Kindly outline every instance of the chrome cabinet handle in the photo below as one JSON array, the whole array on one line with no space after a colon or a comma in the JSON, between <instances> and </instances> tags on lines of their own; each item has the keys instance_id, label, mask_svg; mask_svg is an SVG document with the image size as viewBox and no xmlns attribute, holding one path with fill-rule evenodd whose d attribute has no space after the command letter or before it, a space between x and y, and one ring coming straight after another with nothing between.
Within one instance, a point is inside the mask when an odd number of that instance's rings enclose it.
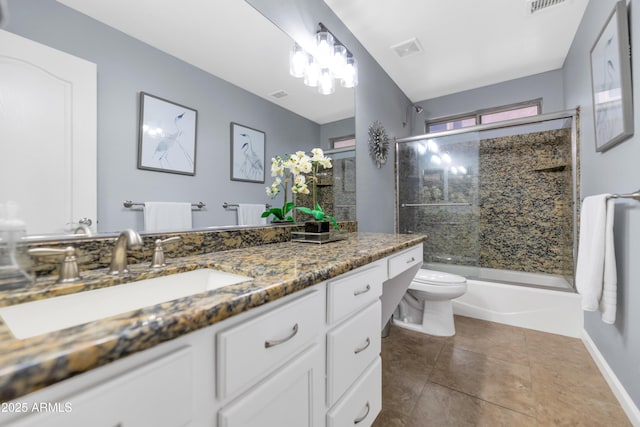
<instances>
[{"instance_id":1,"label":"chrome cabinet handle","mask_svg":"<svg viewBox=\"0 0 640 427\"><path fill-rule=\"evenodd\" d=\"M354 425L358 424L364 420L368 415L370 411L370 405L368 401L366 404L366 411L364 415L355 419L354 421Z\"/></svg>"},{"instance_id":2,"label":"chrome cabinet handle","mask_svg":"<svg viewBox=\"0 0 640 427\"><path fill-rule=\"evenodd\" d=\"M357 354L363 351L369 347L371 343L371 342L370 338L367 337L365 344L363 347L355 349L354 352L354 354Z\"/></svg>"},{"instance_id":3,"label":"chrome cabinet handle","mask_svg":"<svg viewBox=\"0 0 640 427\"><path fill-rule=\"evenodd\" d=\"M292 332L289 336L282 339L276 340L271 340L265 341L264 346L265 344L265 348L270 348L284 343L288 341L294 337L298 332L298 324L296 323L293 327Z\"/></svg>"},{"instance_id":4,"label":"chrome cabinet handle","mask_svg":"<svg viewBox=\"0 0 640 427\"><path fill-rule=\"evenodd\" d=\"M371 290L371 287L368 283L366 287L367 288L361 289L363 290L358 290L354 291L354 296L357 296L365 293Z\"/></svg>"},{"instance_id":5,"label":"chrome cabinet handle","mask_svg":"<svg viewBox=\"0 0 640 427\"><path fill-rule=\"evenodd\" d=\"M408 264L414 262L415 262L415 257L411 257L411 259L407 260L406 264L407 263Z\"/></svg>"}]
</instances>

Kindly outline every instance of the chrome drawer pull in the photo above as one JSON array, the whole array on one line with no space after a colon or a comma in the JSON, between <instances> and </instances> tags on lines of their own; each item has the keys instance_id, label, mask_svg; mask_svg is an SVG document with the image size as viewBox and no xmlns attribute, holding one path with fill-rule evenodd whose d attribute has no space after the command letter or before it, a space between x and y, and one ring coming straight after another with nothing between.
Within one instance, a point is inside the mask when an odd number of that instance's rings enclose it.
<instances>
[{"instance_id":1,"label":"chrome drawer pull","mask_svg":"<svg viewBox=\"0 0 640 427\"><path fill-rule=\"evenodd\" d=\"M363 416L359 417L354 420L354 425L359 423L366 419L370 411L370 405L368 401L366 404L366 412Z\"/></svg>"},{"instance_id":2,"label":"chrome drawer pull","mask_svg":"<svg viewBox=\"0 0 640 427\"><path fill-rule=\"evenodd\" d=\"M371 287L368 283L366 287L367 288L360 290L358 290L354 291L354 296L357 296L365 293L371 290Z\"/></svg>"},{"instance_id":3,"label":"chrome drawer pull","mask_svg":"<svg viewBox=\"0 0 640 427\"><path fill-rule=\"evenodd\" d=\"M354 352L354 354L357 354L363 351L369 347L371 343L371 342L370 338L367 337L365 345L363 347L355 349Z\"/></svg>"},{"instance_id":4,"label":"chrome drawer pull","mask_svg":"<svg viewBox=\"0 0 640 427\"><path fill-rule=\"evenodd\" d=\"M288 337L278 340L265 341L264 346L265 344L265 348L270 348L284 343L288 341L294 337L298 332L298 324L296 323L293 328L293 332Z\"/></svg>"},{"instance_id":5,"label":"chrome drawer pull","mask_svg":"<svg viewBox=\"0 0 640 427\"><path fill-rule=\"evenodd\" d=\"M415 262L415 257L411 257L411 259L410 259L405 263L409 264L413 262Z\"/></svg>"}]
</instances>

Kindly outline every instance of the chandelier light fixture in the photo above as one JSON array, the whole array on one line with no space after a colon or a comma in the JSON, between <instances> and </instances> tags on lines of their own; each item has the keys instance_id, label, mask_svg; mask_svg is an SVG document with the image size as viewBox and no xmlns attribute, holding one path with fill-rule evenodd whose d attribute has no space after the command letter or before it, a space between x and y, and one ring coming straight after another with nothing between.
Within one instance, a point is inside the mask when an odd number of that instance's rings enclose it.
<instances>
[{"instance_id":1,"label":"chandelier light fixture","mask_svg":"<svg viewBox=\"0 0 640 427\"><path fill-rule=\"evenodd\" d=\"M290 52L290 75L297 78L303 78L304 84L311 87L316 87L319 93L326 95L334 93L338 81L341 86L347 88L354 88L358 83L357 61L353 56L331 33L324 25L319 23L320 30L316 33L313 45L312 52L308 52L295 42Z\"/></svg>"}]
</instances>

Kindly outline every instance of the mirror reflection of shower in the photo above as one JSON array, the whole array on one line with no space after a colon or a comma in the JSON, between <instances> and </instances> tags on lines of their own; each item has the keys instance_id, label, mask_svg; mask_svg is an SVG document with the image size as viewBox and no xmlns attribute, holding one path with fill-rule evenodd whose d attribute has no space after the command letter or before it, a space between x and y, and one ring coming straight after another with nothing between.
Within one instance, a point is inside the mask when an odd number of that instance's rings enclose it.
<instances>
[{"instance_id":1,"label":"mirror reflection of shower","mask_svg":"<svg viewBox=\"0 0 640 427\"><path fill-rule=\"evenodd\" d=\"M332 180L334 215L338 221L356 221L356 168L355 145L348 145L348 142L345 147L332 149L324 151L332 158ZM355 141L353 135L350 140ZM339 147L340 143L333 146ZM350 141L346 139L343 141Z\"/></svg>"},{"instance_id":2,"label":"mirror reflection of shower","mask_svg":"<svg viewBox=\"0 0 640 427\"><path fill-rule=\"evenodd\" d=\"M576 212L577 145L572 113L560 113L398 139L396 143L396 182L398 197L397 230L401 233L423 233L429 236L424 248L425 268L455 273L469 278L486 279L533 286L571 288L573 283Z\"/></svg>"}]
</instances>

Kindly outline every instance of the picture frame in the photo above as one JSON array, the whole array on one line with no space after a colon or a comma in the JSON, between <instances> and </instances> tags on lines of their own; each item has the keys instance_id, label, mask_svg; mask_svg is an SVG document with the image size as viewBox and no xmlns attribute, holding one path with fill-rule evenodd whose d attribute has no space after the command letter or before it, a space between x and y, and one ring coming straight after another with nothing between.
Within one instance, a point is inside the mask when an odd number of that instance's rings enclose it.
<instances>
[{"instance_id":1,"label":"picture frame","mask_svg":"<svg viewBox=\"0 0 640 427\"><path fill-rule=\"evenodd\" d=\"M144 92L140 92L139 109L138 169L195 176L196 158L197 124L197 110L185 106Z\"/></svg>"},{"instance_id":2,"label":"picture frame","mask_svg":"<svg viewBox=\"0 0 640 427\"><path fill-rule=\"evenodd\" d=\"M630 51L627 9L625 1L621 0L617 2L595 42L590 52L591 77L595 138L596 152L603 152L633 135L633 116Z\"/></svg>"},{"instance_id":3,"label":"picture frame","mask_svg":"<svg viewBox=\"0 0 640 427\"><path fill-rule=\"evenodd\" d=\"M231 156L230 161L231 180L236 181L259 183L265 183L265 166L266 144L266 136L265 132L237 123L231 121L230 126Z\"/></svg>"}]
</instances>

